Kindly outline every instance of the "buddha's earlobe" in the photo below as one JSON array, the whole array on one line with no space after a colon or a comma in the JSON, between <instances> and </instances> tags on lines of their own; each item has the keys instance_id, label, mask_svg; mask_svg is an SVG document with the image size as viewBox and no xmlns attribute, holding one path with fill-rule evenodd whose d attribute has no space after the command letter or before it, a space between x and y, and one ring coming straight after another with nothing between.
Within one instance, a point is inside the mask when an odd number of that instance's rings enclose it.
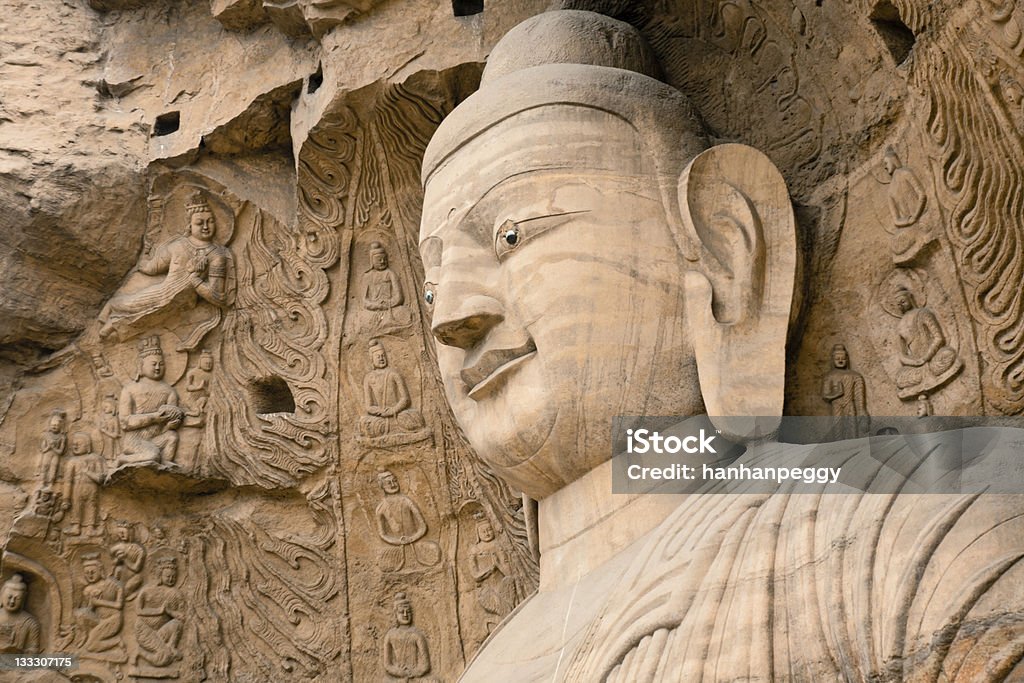
<instances>
[{"instance_id":1,"label":"buddha's earlobe","mask_svg":"<svg viewBox=\"0 0 1024 683\"><path fill-rule=\"evenodd\" d=\"M792 303L796 263L795 221L785 182L778 170L764 154L746 145L726 144L704 151L689 164L679 179L679 203L685 238L696 246L697 259L684 278L685 313L692 336L701 388L707 411L726 437L745 440L766 436L775 430L782 413L785 372L785 345Z\"/></svg>"}]
</instances>

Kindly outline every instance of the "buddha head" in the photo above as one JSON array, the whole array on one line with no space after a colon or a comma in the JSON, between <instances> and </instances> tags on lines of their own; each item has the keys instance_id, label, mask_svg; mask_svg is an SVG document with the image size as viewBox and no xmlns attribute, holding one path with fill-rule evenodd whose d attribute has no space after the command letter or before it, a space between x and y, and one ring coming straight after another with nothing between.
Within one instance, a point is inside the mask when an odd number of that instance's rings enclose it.
<instances>
[{"instance_id":1,"label":"buddha head","mask_svg":"<svg viewBox=\"0 0 1024 683\"><path fill-rule=\"evenodd\" d=\"M172 587L176 585L178 576L178 569L176 557L165 557L158 560L158 584L165 586Z\"/></svg>"},{"instance_id":2,"label":"buddha head","mask_svg":"<svg viewBox=\"0 0 1024 683\"><path fill-rule=\"evenodd\" d=\"M388 361L386 351L382 343L378 340L372 340L369 346L369 354L373 368L378 369L383 369L388 367Z\"/></svg>"},{"instance_id":3,"label":"buddha head","mask_svg":"<svg viewBox=\"0 0 1024 683\"><path fill-rule=\"evenodd\" d=\"M494 531L490 520L481 514L477 519L476 528L477 537L479 542L488 543L494 540Z\"/></svg>"},{"instance_id":4,"label":"buddha head","mask_svg":"<svg viewBox=\"0 0 1024 683\"><path fill-rule=\"evenodd\" d=\"M0 589L0 601L4 610L9 613L13 614L19 612L23 607L27 589L27 585L20 574L13 574L3 585Z\"/></svg>"},{"instance_id":5,"label":"buddha head","mask_svg":"<svg viewBox=\"0 0 1024 683\"><path fill-rule=\"evenodd\" d=\"M386 250L380 242L373 242L370 246L369 251L372 269L380 271L386 270L388 266L388 260Z\"/></svg>"},{"instance_id":6,"label":"buddha head","mask_svg":"<svg viewBox=\"0 0 1024 683\"><path fill-rule=\"evenodd\" d=\"M60 409L56 409L51 412L47 425L47 429L52 433L57 434L62 433L66 427L67 416L66 411Z\"/></svg>"},{"instance_id":7,"label":"buddha head","mask_svg":"<svg viewBox=\"0 0 1024 683\"><path fill-rule=\"evenodd\" d=\"M85 455L93 452L93 448L91 436L88 432L79 431L72 434L70 441L72 454L76 456Z\"/></svg>"},{"instance_id":8,"label":"buddha head","mask_svg":"<svg viewBox=\"0 0 1024 683\"><path fill-rule=\"evenodd\" d=\"M216 232L216 219L206 197L200 192L195 192L186 203L186 210L189 216L189 223L188 234L195 239L205 242L211 241L214 237Z\"/></svg>"},{"instance_id":9,"label":"buddha head","mask_svg":"<svg viewBox=\"0 0 1024 683\"><path fill-rule=\"evenodd\" d=\"M159 338L154 336L142 340L139 345L138 366L138 375L154 381L158 381L163 379L165 371L165 362Z\"/></svg>"},{"instance_id":10,"label":"buddha head","mask_svg":"<svg viewBox=\"0 0 1024 683\"><path fill-rule=\"evenodd\" d=\"M916 308L916 304L913 295L907 288L901 286L896 288L893 297L893 301L897 309L902 313L906 313Z\"/></svg>"},{"instance_id":11,"label":"buddha head","mask_svg":"<svg viewBox=\"0 0 1024 683\"><path fill-rule=\"evenodd\" d=\"M87 584L92 584L97 582L104 577L104 568L98 553L91 553L83 556L82 566L83 570L83 575Z\"/></svg>"},{"instance_id":12,"label":"buddha head","mask_svg":"<svg viewBox=\"0 0 1024 683\"><path fill-rule=\"evenodd\" d=\"M832 349L832 364L835 369L843 370L849 368L849 358L847 348L842 344L835 344Z\"/></svg>"},{"instance_id":13,"label":"buddha head","mask_svg":"<svg viewBox=\"0 0 1024 683\"><path fill-rule=\"evenodd\" d=\"M132 541L133 531L131 522L120 520L115 524L115 534L118 541L122 543L126 543Z\"/></svg>"},{"instance_id":14,"label":"buddha head","mask_svg":"<svg viewBox=\"0 0 1024 683\"><path fill-rule=\"evenodd\" d=\"M892 178L895 173L895 171L902 167L902 163L896 151L892 147L888 147L884 155L882 165L884 171L889 178Z\"/></svg>"},{"instance_id":15,"label":"buddha head","mask_svg":"<svg viewBox=\"0 0 1024 683\"><path fill-rule=\"evenodd\" d=\"M412 607L411 603L404 592L400 592L395 595L394 602L394 607L397 624L404 626L412 625Z\"/></svg>"},{"instance_id":16,"label":"buddha head","mask_svg":"<svg viewBox=\"0 0 1024 683\"><path fill-rule=\"evenodd\" d=\"M401 490L397 479L393 473L387 470L383 470L378 473L378 482L380 487L385 494L396 494Z\"/></svg>"},{"instance_id":17,"label":"buddha head","mask_svg":"<svg viewBox=\"0 0 1024 683\"><path fill-rule=\"evenodd\" d=\"M426 151L423 166L425 195L420 247L425 269L424 293L447 397L473 448L513 486L539 499L559 489L611 457L611 418L620 415L712 415L727 437L745 438L771 431L781 415L787 329L791 305L796 256L793 214L783 178L765 155L744 145L726 144L708 149L701 120L683 93L661 81L651 51L634 27L595 13L563 9L538 15L513 28L493 49L478 90L442 121Z\"/></svg>"}]
</instances>

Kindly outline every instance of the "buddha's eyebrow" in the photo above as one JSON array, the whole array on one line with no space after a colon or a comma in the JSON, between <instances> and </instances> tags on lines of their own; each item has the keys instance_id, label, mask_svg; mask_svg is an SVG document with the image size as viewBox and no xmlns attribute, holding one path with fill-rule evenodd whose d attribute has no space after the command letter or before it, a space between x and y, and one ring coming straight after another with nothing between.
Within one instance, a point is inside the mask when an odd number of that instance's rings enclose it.
<instances>
[{"instance_id":1,"label":"buddha's eyebrow","mask_svg":"<svg viewBox=\"0 0 1024 683\"><path fill-rule=\"evenodd\" d=\"M553 213L547 213L543 215L534 216L529 218L519 219L513 219L514 222L518 224L534 221L582 214L591 212L590 208L585 210L568 211Z\"/></svg>"}]
</instances>

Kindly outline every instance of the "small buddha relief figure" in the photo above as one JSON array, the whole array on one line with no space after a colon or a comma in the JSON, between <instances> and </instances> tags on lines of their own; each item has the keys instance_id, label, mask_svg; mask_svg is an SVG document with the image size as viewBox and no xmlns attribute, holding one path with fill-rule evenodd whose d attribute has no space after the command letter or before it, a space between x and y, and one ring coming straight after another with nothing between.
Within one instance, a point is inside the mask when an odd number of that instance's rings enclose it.
<instances>
[{"instance_id":1,"label":"small buddha relief figure","mask_svg":"<svg viewBox=\"0 0 1024 683\"><path fill-rule=\"evenodd\" d=\"M895 380L900 398L907 399L942 386L959 372L963 364L956 351L949 345L941 324L932 310L917 304L911 291L902 285L894 289L889 310L900 318L895 332L899 359L903 369L896 374Z\"/></svg>"},{"instance_id":2,"label":"small buddha relief figure","mask_svg":"<svg viewBox=\"0 0 1024 683\"><path fill-rule=\"evenodd\" d=\"M378 334L392 332L411 324L411 313L405 305L405 299L399 279L390 267L387 250L380 241L370 243L369 250L370 267L363 273L362 304L365 310L371 312L372 318L370 329Z\"/></svg>"},{"instance_id":3,"label":"small buddha relief figure","mask_svg":"<svg viewBox=\"0 0 1024 683\"><path fill-rule=\"evenodd\" d=\"M205 193L195 191L184 205L189 218L186 234L172 239L154 248L147 238L144 244L142 256L136 270L148 284L115 294L102 309L99 318L101 322L100 337L105 338L115 334L123 341L152 329L167 313L184 319L188 330L177 350L193 349L220 321L222 308L229 306L232 287L232 255L228 248L216 242L217 221Z\"/></svg>"},{"instance_id":4,"label":"small buddha relief figure","mask_svg":"<svg viewBox=\"0 0 1024 683\"><path fill-rule=\"evenodd\" d=\"M863 376L851 368L848 351L844 345L838 343L832 347L831 358L832 367L823 380L822 397L829 405L834 424L829 436L836 440L858 438L870 434L870 417L867 411L865 385Z\"/></svg>"},{"instance_id":5,"label":"small buddha relief figure","mask_svg":"<svg viewBox=\"0 0 1024 683\"><path fill-rule=\"evenodd\" d=\"M97 418L97 428L102 436L103 446L103 455L108 462L113 463L120 454L122 431L118 413L118 397L114 394L107 394L100 401L100 412Z\"/></svg>"},{"instance_id":6,"label":"small buddha relief figure","mask_svg":"<svg viewBox=\"0 0 1024 683\"><path fill-rule=\"evenodd\" d=\"M385 470L378 473L378 481L384 497L375 509L375 515L379 537L389 546L383 550L380 563L381 569L387 572L395 572L407 569L429 568L437 565L440 560L440 549L436 543L424 538L428 529L427 524L419 507L413 500L401 492L398 480L392 472Z\"/></svg>"},{"instance_id":7,"label":"small buddha relief figure","mask_svg":"<svg viewBox=\"0 0 1024 683\"><path fill-rule=\"evenodd\" d=\"M470 572L476 584L476 595L478 604L484 613L487 633L491 633L505 615L509 613L516 604L517 590L508 555L504 549L496 540L493 527L489 519L482 513L478 513L476 527L477 541L470 547Z\"/></svg>"},{"instance_id":8,"label":"small buddha relief figure","mask_svg":"<svg viewBox=\"0 0 1024 683\"><path fill-rule=\"evenodd\" d=\"M110 553L114 563L113 577L124 585L126 600L132 600L141 586L143 581L142 572L146 557L146 550L144 546L134 540L134 525L126 520L119 520L114 527L114 541L110 546Z\"/></svg>"},{"instance_id":9,"label":"small buddha relief figure","mask_svg":"<svg viewBox=\"0 0 1024 683\"><path fill-rule=\"evenodd\" d=\"M75 432L71 438L71 456L67 460L65 466L63 496L61 505L65 512L68 523L63 531L68 535L75 536L84 533L90 536L98 536L103 532L100 526L99 503L100 490L105 479L105 468L103 458L93 451L92 437L87 432Z\"/></svg>"},{"instance_id":10,"label":"small buddha relief figure","mask_svg":"<svg viewBox=\"0 0 1024 683\"><path fill-rule=\"evenodd\" d=\"M164 380L165 363L159 337L152 337L142 341L139 346L137 378L122 389L118 409L121 427L123 431L123 450L118 459L119 464L156 464L173 462L177 452L178 438L177 431L184 419L184 412L179 406L178 392Z\"/></svg>"},{"instance_id":11,"label":"small buddha relief figure","mask_svg":"<svg viewBox=\"0 0 1024 683\"><path fill-rule=\"evenodd\" d=\"M428 644L424 632L413 624L413 615L411 603L404 592L400 592L395 595L394 610L396 625L390 628L384 636L383 645L383 666L386 673L385 680L391 683L409 683L422 680L431 671L431 663Z\"/></svg>"},{"instance_id":12,"label":"small buddha relief figure","mask_svg":"<svg viewBox=\"0 0 1024 683\"><path fill-rule=\"evenodd\" d=\"M896 151L890 147L885 153L882 164L882 171L888 179L888 205L893 225L887 228L891 236L890 245L894 264L900 265L912 261L924 247L935 239L936 235L928 211L928 197L924 188L912 170L903 165Z\"/></svg>"},{"instance_id":13,"label":"small buddha relief figure","mask_svg":"<svg viewBox=\"0 0 1024 683\"><path fill-rule=\"evenodd\" d=\"M14 654L31 655L41 653L41 631L39 621L25 609L28 587L21 574L15 573L0 588L0 607L0 654Z\"/></svg>"},{"instance_id":14,"label":"small buddha relief figure","mask_svg":"<svg viewBox=\"0 0 1024 683\"><path fill-rule=\"evenodd\" d=\"M49 416L46 428L42 434L37 474L44 488L51 487L56 481L60 473L61 459L65 454L67 446L67 415L65 410L55 409Z\"/></svg>"},{"instance_id":15,"label":"small buddha relief figure","mask_svg":"<svg viewBox=\"0 0 1024 683\"><path fill-rule=\"evenodd\" d=\"M77 641L84 657L122 664L128 660L122 637L124 622L123 610L125 602L123 585L112 577L105 575L103 564L98 553L89 553L82 557L82 570L86 584L82 590L82 596L79 608L75 610Z\"/></svg>"},{"instance_id":16,"label":"small buddha relief figure","mask_svg":"<svg viewBox=\"0 0 1024 683\"><path fill-rule=\"evenodd\" d=\"M373 340L368 347L372 368L363 378L363 397L366 414L360 418L359 428L362 435L380 445L396 445L420 440L428 436L422 416L412 405L410 395L404 380L398 372L389 366L386 350L380 340Z\"/></svg>"},{"instance_id":17,"label":"small buddha relief figure","mask_svg":"<svg viewBox=\"0 0 1024 683\"><path fill-rule=\"evenodd\" d=\"M183 595L178 587L178 566L176 557L168 556L157 559L155 585L146 586L138 595L134 632L139 651L134 657L135 672L139 675L154 678L177 678L179 674L177 664L183 656L179 645L183 631L186 606Z\"/></svg>"},{"instance_id":18,"label":"small buddha relief figure","mask_svg":"<svg viewBox=\"0 0 1024 683\"><path fill-rule=\"evenodd\" d=\"M212 376L213 362L213 354L205 348L200 354L198 364L187 372L185 387L186 395L184 403L185 418L183 423L184 427L200 427L205 425L206 407L209 399L210 381Z\"/></svg>"}]
</instances>

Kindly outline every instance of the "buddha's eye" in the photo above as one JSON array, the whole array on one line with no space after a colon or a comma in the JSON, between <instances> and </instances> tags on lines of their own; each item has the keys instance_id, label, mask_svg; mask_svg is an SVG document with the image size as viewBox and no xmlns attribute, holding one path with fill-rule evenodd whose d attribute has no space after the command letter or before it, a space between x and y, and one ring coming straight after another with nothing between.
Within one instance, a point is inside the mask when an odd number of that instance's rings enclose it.
<instances>
[{"instance_id":1,"label":"buddha's eye","mask_svg":"<svg viewBox=\"0 0 1024 683\"><path fill-rule=\"evenodd\" d=\"M520 226L513 220L509 219L503 222L497 229L495 239L495 247L496 255L500 258L518 246L523 242L523 237Z\"/></svg>"},{"instance_id":2,"label":"buddha's eye","mask_svg":"<svg viewBox=\"0 0 1024 683\"><path fill-rule=\"evenodd\" d=\"M435 287L433 283L428 282L424 284L424 291L423 296L424 300L428 307L432 307L435 299Z\"/></svg>"},{"instance_id":3,"label":"buddha's eye","mask_svg":"<svg viewBox=\"0 0 1024 683\"><path fill-rule=\"evenodd\" d=\"M572 217L589 212L585 211L567 211L524 218L520 220L506 219L497 227L494 242L496 256L501 260L513 250L521 246L528 241L532 241L549 230L567 223Z\"/></svg>"}]
</instances>

